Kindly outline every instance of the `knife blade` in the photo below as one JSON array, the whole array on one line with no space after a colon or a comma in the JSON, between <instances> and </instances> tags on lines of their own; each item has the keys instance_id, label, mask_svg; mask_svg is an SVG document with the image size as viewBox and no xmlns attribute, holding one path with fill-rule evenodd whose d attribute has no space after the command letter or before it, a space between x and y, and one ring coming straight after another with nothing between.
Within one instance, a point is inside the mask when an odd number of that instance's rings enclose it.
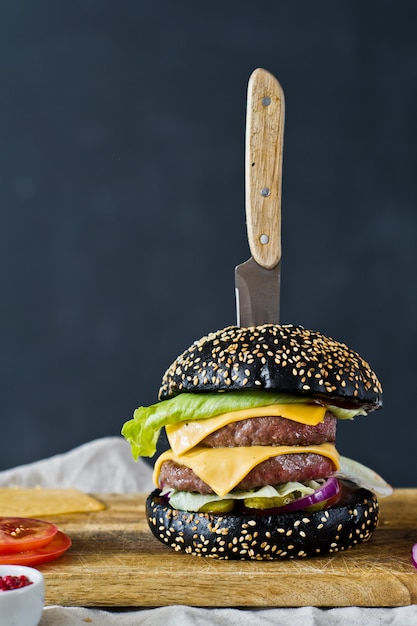
<instances>
[{"instance_id":1,"label":"knife blade","mask_svg":"<svg viewBox=\"0 0 417 626\"><path fill-rule=\"evenodd\" d=\"M284 95L281 85L273 75L262 68L258 68L251 74L248 84L246 122L245 157L245 201L247 233L251 259L235 267L235 283L237 322L239 326L247 327L269 323L279 323L280 307L281 218L282 168L285 103Z\"/></svg>"}]
</instances>

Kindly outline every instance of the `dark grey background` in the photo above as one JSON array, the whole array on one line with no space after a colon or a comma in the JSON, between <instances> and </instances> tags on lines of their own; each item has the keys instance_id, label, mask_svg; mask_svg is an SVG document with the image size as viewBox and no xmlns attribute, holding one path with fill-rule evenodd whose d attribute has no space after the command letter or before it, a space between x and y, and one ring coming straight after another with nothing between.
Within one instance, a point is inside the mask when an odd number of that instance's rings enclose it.
<instances>
[{"instance_id":1,"label":"dark grey background","mask_svg":"<svg viewBox=\"0 0 417 626\"><path fill-rule=\"evenodd\" d=\"M244 214L244 134L247 80L255 67L265 67L279 78L286 94L286 118L283 193L282 323L299 323L345 341L371 363L384 385L384 409L339 427L338 449L376 469L396 486L417 486L416 444L417 254L417 4L412 1L287 1L157 1L75 0L65 3L52 0L3 0L0 9L0 256L1 315L0 470L65 451L95 438L117 434L136 406L154 402L164 370L183 348L205 333L235 322L234 266L249 257Z\"/></svg>"}]
</instances>

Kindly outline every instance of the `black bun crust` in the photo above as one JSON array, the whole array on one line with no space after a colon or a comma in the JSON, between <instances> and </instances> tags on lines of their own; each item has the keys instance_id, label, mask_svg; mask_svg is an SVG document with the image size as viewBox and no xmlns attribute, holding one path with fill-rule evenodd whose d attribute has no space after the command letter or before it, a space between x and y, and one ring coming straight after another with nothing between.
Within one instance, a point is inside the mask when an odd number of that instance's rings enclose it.
<instances>
[{"instance_id":1,"label":"black bun crust","mask_svg":"<svg viewBox=\"0 0 417 626\"><path fill-rule=\"evenodd\" d=\"M208 335L195 342L176 359L164 374L158 400L163 400L184 392L207 392L258 389L321 397L337 400L342 403L363 406L369 410L379 408L382 404L382 389L377 377L366 361L345 345L315 331L307 330L300 326L267 324L260 326L248 328L231 326Z\"/></svg>"},{"instance_id":2,"label":"black bun crust","mask_svg":"<svg viewBox=\"0 0 417 626\"><path fill-rule=\"evenodd\" d=\"M172 509L165 499L160 494L160 490L154 490L147 498L146 507L148 523L153 535L161 542L178 552L226 560L271 560L301 558L323 555L349 549L370 539L378 523L378 503L374 494L366 489L359 488L351 491L347 503L317 512L298 511L279 515L246 515L195 513Z\"/></svg>"}]
</instances>

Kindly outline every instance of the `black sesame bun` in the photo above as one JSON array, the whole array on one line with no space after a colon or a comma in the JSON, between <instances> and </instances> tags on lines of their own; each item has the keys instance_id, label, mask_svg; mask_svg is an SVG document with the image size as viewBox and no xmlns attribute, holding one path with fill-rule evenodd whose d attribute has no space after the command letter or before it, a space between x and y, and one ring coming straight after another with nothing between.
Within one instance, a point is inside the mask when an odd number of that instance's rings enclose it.
<instances>
[{"instance_id":1,"label":"black sesame bun","mask_svg":"<svg viewBox=\"0 0 417 626\"><path fill-rule=\"evenodd\" d=\"M284 393L299 394L325 398L349 405L361 405L369 411L382 406L382 389L376 375L365 360L345 345L315 331L307 330L300 326L267 324L251 328L231 326L208 335L195 342L176 359L165 373L159 393L159 399L163 400L184 392L203 392L245 390L251 389L278 390Z\"/></svg>"},{"instance_id":2,"label":"black sesame bun","mask_svg":"<svg viewBox=\"0 0 417 626\"><path fill-rule=\"evenodd\" d=\"M177 551L193 555L228 560L271 560L313 557L346 550L369 540L377 526L379 508L376 496L368 490L344 482L341 498L338 504L325 510L308 513L302 510L281 514L245 515L200 513L180 511L171 508L158 489L148 496L146 506L148 521L151 531L158 540Z\"/></svg>"},{"instance_id":3,"label":"black sesame bun","mask_svg":"<svg viewBox=\"0 0 417 626\"><path fill-rule=\"evenodd\" d=\"M195 342L176 359L164 374L159 393L159 401L178 401L184 393L201 397L222 394L251 391L298 396L295 402L304 404L325 407L321 424L300 426L295 418L273 414L273 402L266 402L266 416L261 417L256 413L240 418L237 423L246 429L245 419L258 433L261 429L269 435L260 444L270 448L270 457L249 468L242 481L236 483L223 492L242 498L229 509L210 508L183 510L190 494L219 494L213 483L203 481L201 468L184 459L186 453L169 450L157 460L154 481L158 488L147 499L147 516L150 529L157 539L177 551L215 558L265 560L314 556L348 549L368 540L377 526L379 505L373 492L341 479L335 479L339 458L335 445L335 423L338 412L345 411L364 414L382 406L382 389L377 377L366 361L344 344L300 326L266 324L249 328L231 326L208 335ZM304 485L310 481L323 485L336 482L340 488L334 497L320 500L319 506L297 508L303 499L295 495L297 506L283 509L270 499L254 504L251 495L266 486L275 488L294 483ZM228 477L231 466L222 464L232 447L236 465L242 473L259 440L242 443L224 437L219 445L207 436L190 451L205 456L205 468L216 468L210 448L220 449L222 478ZM274 439L284 420L283 436L296 433L297 441ZM237 424L226 424L214 432L230 434ZM326 432L327 438L318 440L319 447L312 450L315 435ZM168 503L174 492L181 494L176 508ZM325 446L334 450L326 457ZM194 412L187 422L196 421ZM287 446L284 452L276 446ZM243 495L249 489L251 496Z\"/></svg>"}]
</instances>

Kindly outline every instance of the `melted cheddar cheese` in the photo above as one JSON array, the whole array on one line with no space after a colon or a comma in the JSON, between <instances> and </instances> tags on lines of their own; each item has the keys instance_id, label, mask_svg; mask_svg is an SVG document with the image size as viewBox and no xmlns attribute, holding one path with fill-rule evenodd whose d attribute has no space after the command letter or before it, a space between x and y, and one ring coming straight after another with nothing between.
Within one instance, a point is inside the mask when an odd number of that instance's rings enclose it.
<instances>
[{"instance_id":1,"label":"melted cheddar cheese","mask_svg":"<svg viewBox=\"0 0 417 626\"><path fill-rule=\"evenodd\" d=\"M199 444L208 435L231 423L251 418L258 417L280 416L287 419L308 425L315 426L324 420L326 408L316 404L294 403L292 404L277 404L225 413L208 419L190 421L185 423L172 424L166 425L166 432L168 440L172 449L176 455L182 454Z\"/></svg>"},{"instance_id":2,"label":"melted cheddar cheese","mask_svg":"<svg viewBox=\"0 0 417 626\"><path fill-rule=\"evenodd\" d=\"M176 455L171 448L158 457L154 467L153 479L156 486L159 486L159 476L162 463L168 460L172 460L193 470L198 477L210 486L218 496L223 497L229 492L255 467L260 463L270 458L281 455L299 453L315 453L331 459L334 464L336 470L340 469L339 455L335 447L327 442L319 445L303 446L262 446L219 448L210 448L196 447L181 455Z\"/></svg>"}]
</instances>

